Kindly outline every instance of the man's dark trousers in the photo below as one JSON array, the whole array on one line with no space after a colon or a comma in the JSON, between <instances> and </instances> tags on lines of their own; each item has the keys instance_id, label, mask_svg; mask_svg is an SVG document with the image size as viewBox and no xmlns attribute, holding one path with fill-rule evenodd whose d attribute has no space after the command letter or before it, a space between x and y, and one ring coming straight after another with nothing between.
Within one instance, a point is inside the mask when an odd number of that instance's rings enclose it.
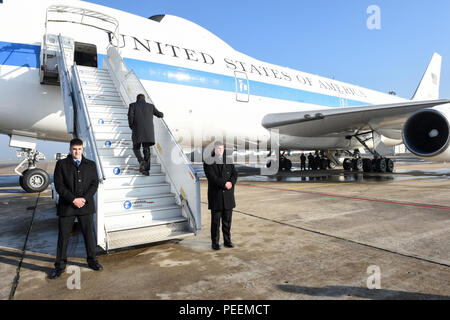
<instances>
[{"instance_id":1,"label":"man's dark trousers","mask_svg":"<svg viewBox=\"0 0 450 320\"><path fill-rule=\"evenodd\" d=\"M59 225L59 229L57 249L57 255L55 265L56 268L62 269L66 269L67 259L67 248L70 237L70 233L76 217L80 225L81 229L84 239L87 255L87 262L92 263L96 261L96 242L94 236L93 214L90 215L59 217L58 223Z\"/></svg>"},{"instance_id":2,"label":"man's dark trousers","mask_svg":"<svg viewBox=\"0 0 450 320\"><path fill-rule=\"evenodd\" d=\"M139 163L140 163L145 160L146 164L145 168L148 172L150 169L150 164L151 166L150 160L151 152L150 148L155 143L149 143L145 142L143 143L139 143L133 144L133 151ZM141 146L143 149L143 157L142 155L141 150Z\"/></svg>"},{"instance_id":3,"label":"man's dark trousers","mask_svg":"<svg viewBox=\"0 0 450 320\"><path fill-rule=\"evenodd\" d=\"M211 222L211 237L213 245L219 245L220 235L220 221L222 218L222 231L223 235L224 243L227 244L231 243L231 236L230 232L232 220L232 209L228 210L216 211L211 211L212 215L211 216L212 221Z\"/></svg>"}]
</instances>

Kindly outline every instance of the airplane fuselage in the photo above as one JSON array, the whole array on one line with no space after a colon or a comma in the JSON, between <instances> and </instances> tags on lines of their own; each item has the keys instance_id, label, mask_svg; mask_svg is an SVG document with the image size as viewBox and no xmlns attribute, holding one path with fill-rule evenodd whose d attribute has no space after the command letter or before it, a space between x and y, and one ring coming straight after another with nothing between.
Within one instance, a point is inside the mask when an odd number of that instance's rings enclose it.
<instances>
[{"instance_id":1,"label":"airplane fuselage","mask_svg":"<svg viewBox=\"0 0 450 320\"><path fill-rule=\"evenodd\" d=\"M271 113L290 112L401 102L406 100L395 96L256 60L235 50L204 28L181 18L170 16L148 19L113 9L81 1L59 1L49 0L31 1L15 0L0 4L0 92L0 133L10 135L15 133L44 140L67 141L72 137L67 132L63 103L59 87L40 84L39 77L41 62L41 44L45 33L46 9L53 4L62 4L99 11L114 17L119 21L119 45L122 57L129 68L136 72L158 109L164 112L166 121L174 134L178 139L200 135L207 142L212 135L221 134L227 137L244 137L249 140L269 140L270 134L261 124L264 116ZM72 38L78 42L96 45L100 68L108 46L113 42L112 33L101 29L65 22L48 23L46 32ZM281 137L281 147L297 149L353 148L345 137L305 138ZM183 139L182 144L190 144L190 139Z\"/></svg>"}]
</instances>

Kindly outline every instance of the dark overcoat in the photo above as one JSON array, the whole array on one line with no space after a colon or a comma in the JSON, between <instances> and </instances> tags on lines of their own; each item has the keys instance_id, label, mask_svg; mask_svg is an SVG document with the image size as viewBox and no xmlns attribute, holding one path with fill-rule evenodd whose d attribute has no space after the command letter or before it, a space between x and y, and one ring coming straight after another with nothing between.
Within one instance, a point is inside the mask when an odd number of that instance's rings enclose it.
<instances>
[{"instance_id":1,"label":"dark overcoat","mask_svg":"<svg viewBox=\"0 0 450 320\"><path fill-rule=\"evenodd\" d=\"M57 207L57 215L61 217L78 216L93 214L96 212L94 197L98 187L98 176L95 162L87 159L83 156L80 164L78 168L70 153L67 158L57 162L54 173L54 183L56 191L59 195L59 199ZM83 198L86 200L86 204L81 208L77 208L72 202L77 198Z\"/></svg>"},{"instance_id":2,"label":"dark overcoat","mask_svg":"<svg viewBox=\"0 0 450 320\"><path fill-rule=\"evenodd\" d=\"M208 181L208 209L215 211L229 210L235 208L236 204L235 203L234 191L238 176L237 172L234 165L229 163L221 164L214 163L209 165L204 162L203 165L204 171ZM227 182L232 182L232 187L229 191L224 187Z\"/></svg>"},{"instance_id":3,"label":"dark overcoat","mask_svg":"<svg viewBox=\"0 0 450 320\"><path fill-rule=\"evenodd\" d=\"M153 146L155 143L153 117L154 116L161 118L163 117L163 113L157 110L155 106L144 101L140 99L140 101L133 103L129 105L128 118L129 126L132 131L132 138L133 144L144 143L149 143Z\"/></svg>"}]
</instances>

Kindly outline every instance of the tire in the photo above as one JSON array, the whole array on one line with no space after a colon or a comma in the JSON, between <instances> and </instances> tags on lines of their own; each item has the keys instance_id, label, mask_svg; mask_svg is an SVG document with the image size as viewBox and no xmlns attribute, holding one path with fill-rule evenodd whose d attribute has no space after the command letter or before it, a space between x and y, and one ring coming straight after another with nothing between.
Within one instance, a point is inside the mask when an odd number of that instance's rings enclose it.
<instances>
[{"instance_id":1,"label":"tire","mask_svg":"<svg viewBox=\"0 0 450 320\"><path fill-rule=\"evenodd\" d=\"M23 186L21 185L24 190L29 193L39 193L47 189L50 183L50 178L47 172L41 169L33 169L29 170L26 170L22 177L22 182Z\"/></svg>"},{"instance_id":2,"label":"tire","mask_svg":"<svg viewBox=\"0 0 450 320\"><path fill-rule=\"evenodd\" d=\"M363 162L361 158L356 158L352 160L352 167L354 171L361 171L363 168Z\"/></svg>"},{"instance_id":3,"label":"tire","mask_svg":"<svg viewBox=\"0 0 450 320\"><path fill-rule=\"evenodd\" d=\"M386 163L386 172L390 173L394 172L394 167L395 169L394 163L392 159L385 159Z\"/></svg>"},{"instance_id":4,"label":"tire","mask_svg":"<svg viewBox=\"0 0 450 320\"><path fill-rule=\"evenodd\" d=\"M385 159L377 159L376 162L376 171L380 173L385 173L386 171L386 163Z\"/></svg>"},{"instance_id":5,"label":"tire","mask_svg":"<svg viewBox=\"0 0 450 320\"><path fill-rule=\"evenodd\" d=\"M350 171L352 166L352 164L351 159L347 158L345 158L343 163L343 167L345 171Z\"/></svg>"},{"instance_id":6,"label":"tire","mask_svg":"<svg viewBox=\"0 0 450 320\"><path fill-rule=\"evenodd\" d=\"M29 172L29 169L26 169L26 170L22 172L22 176L19 177L19 183L23 190L24 188L23 177L28 170Z\"/></svg>"},{"instance_id":7,"label":"tire","mask_svg":"<svg viewBox=\"0 0 450 320\"><path fill-rule=\"evenodd\" d=\"M292 167L292 163L291 160L287 159L286 159L284 163L284 169L288 171L290 171Z\"/></svg>"},{"instance_id":8,"label":"tire","mask_svg":"<svg viewBox=\"0 0 450 320\"><path fill-rule=\"evenodd\" d=\"M320 168L322 170L327 170L329 166L329 162L328 159L321 159L321 163Z\"/></svg>"},{"instance_id":9,"label":"tire","mask_svg":"<svg viewBox=\"0 0 450 320\"><path fill-rule=\"evenodd\" d=\"M367 173L372 171L372 160L367 158L364 158L363 161L363 171Z\"/></svg>"}]
</instances>

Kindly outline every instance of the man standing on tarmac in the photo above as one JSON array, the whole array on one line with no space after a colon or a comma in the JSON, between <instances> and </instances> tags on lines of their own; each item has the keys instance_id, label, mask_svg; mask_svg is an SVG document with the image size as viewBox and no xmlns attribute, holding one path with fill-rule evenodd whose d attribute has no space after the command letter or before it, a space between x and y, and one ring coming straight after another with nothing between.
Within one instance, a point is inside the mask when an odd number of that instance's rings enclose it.
<instances>
[{"instance_id":1,"label":"man standing on tarmac","mask_svg":"<svg viewBox=\"0 0 450 320\"><path fill-rule=\"evenodd\" d=\"M224 246L230 248L235 247L231 240L231 233L232 211L235 206L234 189L238 175L234 165L226 158L224 144L220 142L216 142L213 147L215 147L210 159L205 159L203 166L208 182L208 207L211 211L211 231L212 249L216 250L220 250L219 240L220 236L220 220L222 220L222 229L224 242Z\"/></svg>"},{"instance_id":2,"label":"man standing on tarmac","mask_svg":"<svg viewBox=\"0 0 450 320\"><path fill-rule=\"evenodd\" d=\"M306 169L306 157L303 152L300 157L300 166L302 171L305 171Z\"/></svg>"},{"instance_id":3,"label":"man standing on tarmac","mask_svg":"<svg viewBox=\"0 0 450 320\"><path fill-rule=\"evenodd\" d=\"M163 118L164 114L158 110L154 105L146 102L144 94L138 94L136 102L129 105L128 118L129 126L132 131L133 152L138 160L140 165L139 171L143 174L148 176L150 171L150 158L151 154L150 147L155 144L153 117ZM142 146L144 155L142 157L141 148Z\"/></svg>"},{"instance_id":4,"label":"man standing on tarmac","mask_svg":"<svg viewBox=\"0 0 450 320\"><path fill-rule=\"evenodd\" d=\"M96 256L96 243L94 232L93 216L96 211L94 197L98 187L98 176L95 162L94 162L83 157L83 141L79 139L73 139L70 143L70 153L66 159L60 160L56 163L54 174L54 182L55 188L59 196L57 207L58 222L59 230L55 268L49 276L50 279L57 279L65 270L67 262L67 246L70 238L70 234L76 217L80 224L86 247L88 267L96 271L104 269L98 262Z\"/></svg>"},{"instance_id":5,"label":"man standing on tarmac","mask_svg":"<svg viewBox=\"0 0 450 320\"><path fill-rule=\"evenodd\" d=\"M308 169L310 170L314 170L314 157L311 152L308 156Z\"/></svg>"}]
</instances>

